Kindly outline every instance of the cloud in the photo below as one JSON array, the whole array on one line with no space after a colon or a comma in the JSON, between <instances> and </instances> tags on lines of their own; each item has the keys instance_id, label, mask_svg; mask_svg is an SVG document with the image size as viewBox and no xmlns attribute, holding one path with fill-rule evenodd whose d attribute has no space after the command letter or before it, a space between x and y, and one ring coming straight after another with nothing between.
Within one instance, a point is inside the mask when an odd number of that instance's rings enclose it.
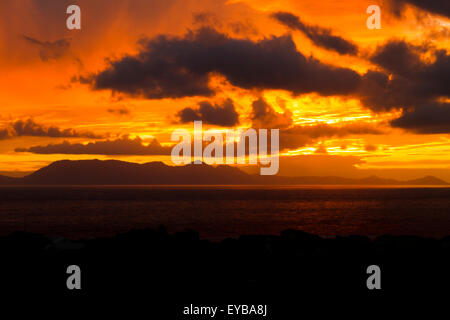
<instances>
[{"instance_id":1,"label":"cloud","mask_svg":"<svg viewBox=\"0 0 450 320\"><path fill-rule=\"evenodd\" d=\"M450 29L449 27L441 26L436 26L428 32L427 31L426 38L433 40L438 40L443 39L445 40L450 38Z\"/></svg>"},{"instance_id":2,"label":"cloud","mask_svg":"<svg viewBox=\"0 0 450 320\"><path fill-rule=\"evenodd\" d=\"M31 119L26 120L18 120L14 122L9 124L6 128L0 129L0 140L8 139L21 136L47 137L58 138L83 138L100 139L105 137L93 133L88 131L84 132L80 132L70 128L66 129L61 129L55 126L50 126L48 127L37 123Z\"/></svg>"},{"instance_id":3,"label":"cloud","mask_svg":"<svg viewBox=\"0 0 450 320\"><path fill-rule=\"evenodd\" d=\"M109 108L106 110L110 113L121 116L128 115L131 113L129 109L128 108L124 106L120 106L120 107L113 108Z\"/></svg>"},{"instance_id":4,"label":"cloud","mask_svg":"<svg viewBox=\"0 0 450 320\"><path fill-rule=\"evenodd\" d=\"M434 49L434 47L413 45L402 40L391 40L377 48L370 58L371 62L379 66L382 70L369 70L362 78L360 92L360 98L363 104L376 112L388 111L395 108L402 110L402 116L390 123L394 127L401 128L418 133L450 133L450 126L445 122L449 120L449 104L440 102L450 97L450 56L449 52L443 49ZM423 56L431 57L426 60Z\"/></svg>"},{"instance_id":5,"label":"cloud","mask_svg":"<svg viewBox=\"0 0 450 320\"><path fill-rule=\"evenodd\" d=\"M349 135L358 135L367 134L380 135L384 132L371 125L363 124L355 122L353 123L349 123L342 125L333 126L325 123L323 123L312 125L306 125L302 126L298 125L291 128L286 131L292 134L299 134L308 136L312 138L329 137L337 136L338 137L343 137Z\"/></svg>"},{"instance_id":6,"label":"cloud","mask_svg":"<svg viewBox=\"0 0 450 320\"><path fill-rule=\"evenodd\" d=\"M292 118L292 114L290 110L285 107L283 99L277 99L279 105L284 109L284 113L279 113L275 111L273 107L262 98L252 102L252 112L250 116L253 128L280 129L280 150L297 149L317 142L318 139L336 137L340 138L351 135L380 135L384 132L372 125L362 123L352 122L339 125L331 125L324 123L319 123L308 125L295 125ZM321 148L319 151L323 151Z\"/></svg>"},{"instance_id":7,"label":"cloud","mask_svg":"<svg viewBox=\"0 0 450 320\"><path fill-rule=\"evenodd\" d=\"M330 29L323 28L318 26L308 25L301 21L299 17L293 14L286 12L277 12L270 15L276 20L290 29L300 31L316 45L325 49L335 51L340 54L357 55L358 51L358 47L354 43L339 36L333 35Z\"/></svg>"},{"instance_id":8,"label":"cloud","mask_svg":"<svg viewBox=\"0 0 450 320\"><path fill-rule=\"evenodd\" d=\"M370 59L372 62L380 66L389 72L396 73L402 75L409 76L419 68L423 68L427 65L420 59L420 54L427 51L427 47L413 45L402 40L393 39L378 47L372 55Z\"/></svg>"},{"instance_id":9,"label":"cloud","mask_svg":"<svg viewBox=\"0 0 450 320\"><path fill-rule=\"evenodd\" d=\"M406 129L418 133L427 134L450 133L450 103L430 103L430 104L419 106L412 110L405 110L400 118L394 120L390 123L394 127Z\"/></svg>"},{"instance_id":10,"label":"cloud","mask_svg":"<svg viewBox=\"0 0 450 320\"><path fill-rule=\"evenodd\" d=\"M365 145L364 149L369 152L372 152L377 150L378 148L378 147L374 145L368 144L369 145Z\"/></svg>"},{"instance_id":11,"label":"cloud","mask_svg":"<svg viewBox=\"0 0 450 320\"><path fill-rule=\"evenodd\" d=\"M268 129L273 128L279 128L277 129L285 128L291 126L293 122L292 117L292 113L289 109L285 108L284 113L279 113L275 111L273 107L268 104L262 97L252 103L252 112L250 118L252 121L252 127L257 128L264 128Z\"/></svg>"},{"instance_id":12,"label":"cloud","mask_svg":"<svg viewBox=\"0 0 450 320\"><path fill-rule=\"evenodd\" d=\"M210 73L222 74L232 85L246 89L281 89L289 91L295 95L314 92L323 95L347 95L355 92L360 84L360 74L350 69L337 67L322 63L312 57L308 58L298 51L290 35L275 36L254 42L248 39L234 39L207 26L194 31L190 31L183 37L171 37L163 35L153 38L140 40L140 53L111 61L106 69L96 74L82 77L78 81L89 82L95 90L106 89L131 95L136 95L151 99L174 98L193 96L210 96L215 93L208 85Z\"/></svg>"},{"instance_id":13,"label":"cloud","mask_svg":"<svg viewBox=\"0 0 450 320\"><path fill-rule=\"evenodd\" d=\"M319 124L309 125L296 125L289 128L285 129L280 132L280 149L296 149L307 145L313 143L318 139L336 137L340 138L351 135L379 135L384 133L372 125L357 123L349 123L341 125L331 125L324 123Z\"/></svg>"},{"instance_id":14,"label":"cloud","mask_svg":"<svg viewBox=\"0 0 450 320\"><path fill-rule=\"evenodd\" d=\"M207 101L200 102L198 108L194 108L188 107L181 110L177 113L177 117L178 117L181 123L186 123L200 120L204 122L204 123L222 126L229 126L229 127L237 125L239 122L239 115L236 111L232 99L227 99L221 104L214 104L214 105Z\"/></svg>"},{"instance_id":15,"label":"cloud","mask_svg":"<svg viewBox=\"0 0 450 320\"><path fill-rule=\"evenodd\" d=\"M130 42L145 34L152 36L157 32L171 32L178 33L188 27L192 27L192 12L217 12L220 19L224 21L233 21L237 14L237 9L241 13L237 19L252 18L255 11L249 7L238 4L230 4L225 0L121 0L57 0L0 0L0 42L8 45L0 46L1 61L8 66L34 63L39 57L39 48L33 47L19 35L27 35L42 41L61 39L68 36L73 38L70 52L77 55L83 62L88 64L97 55L99 50L113 54L121 54L121 52L112 52L119 48L129 48ZM66 10L68 5L78 4L82 10L81 23L81 32L75 31L68 31L66 27Z\"/></svg>"},{"instance_id":16,"label":"cloud","mask_svg":"<svg viewBox=\"0 0 450 320\"><path fill-rule=\"evenodd\" d=\"M115 140L111 140L91 142L87 144L75 143L73 144L67 141L59 144L50 144L46 146L35 146L28 148L16 148L15 152L28 152L38 154L81 154L104 155L170 155L172 147L162 147L157 140L152 140L149 145L144 145L142 140L138 137L134 139L125 136Z\"/></svg>"},{"instance_id":17,"label":"cloud","mask_svg":"<svg viewBox=\"0 0 450 320\"><path fill-rule=\"evenodd\" d=\"M9 139L15 136L15 132L9 128L2 128L4 129L0 129L0 140L4 140Z\"/></svg>"},{"instance_id":18,"label":"cloud","mask_svg":"<svg viewBox=\"0 0 450 320\"><path fill-rule=\"evenodd\" d=\"M196 27L209 27L213 28L217 30L222 30L227 29L232 33L236 35L247 36L256 35L259 33L257 28L250 20L245 18L241 16L239 21L234 21L223 24L219 18L216 13L204 11L193 13L193 25Z\"/></svg>"},{"instance_id":19,"label":"cloud","mask_svg":"<svg viewBox=\"0 0 450 320\"><path fill-rule=\"evenodd\" d=\"M53 42L47 41L44 42L28 36L24 35L23 38L29 43L39 48L39 54L42 61L46 62L50 60L56 60L61 58L68 54L71 44L70 39L60 39Z\"/></svg>"},{"instance_id":20,"label":"cloud","mask_svg":"<svg viewBox=\"0 0 450 320\"><path fill-rule=\"evenodd\" d=\"M326 147L325 147L321 142L315 150L314 153L317 154L327 154L328 152Z\"/></svg>"},{"instance_id":21,"label":"cloud","mask_svg":"<svg viewBox=\"0 0 450 320\"><path fill-rule=\"evenodd\" d=\"M196 26L200 26L221 27L221 24L222 25L218 18L214 13L205 11L201 11L203 12L197 12L192 14L193 18L193 24Z\"/></svg>"},{"instance_id":22,"label":"cloud","mask_svg":"<svg viewBox=\"0 0 450 320\"><path fill-rule=\"evenodd\" d=\"M397 16L400 17L407 6L409 5L413 6L418 9L426 11L431 13L440 15L450 17L450 2L447 0L387 0L389 5L390 10Z\"/></svg>"},{"instance_id":23,"label":"cloud","mask_svg":"<svg viewBox=\"0 0 450 320\"><path fill-rule=\"evenodd\" d=\"M239 35L246 35L244 36L253 35L257 35L259 32L255 25L249 21L238 21L234 22L229 22L228 26L234 34Z\"/></svg>"},{"instance_id":24,"label":"cloud","mask_svg":"<svg viewBox=\"0 0 450 320\"><path fill-rule=\"evenodd\" d=\"M383 69L381 70L369 70L363 77L361 83L360 95L362 103L375 111L383 111L390 110L394 108L403 108L419 106L423 104L442 97L448 97L450 94L450 87L447 85L450 81L450 56L446 50L436 50L423 46L414 46L402 40L391 40L386 43L378 47L369 59ZM430 60L425 60L420 57L425 53L434 57Z\"/></svg>"},{"instance_id":25,"label":"cloud","mask_svg":"<svg viewBox=\"0 0 450 320\"><path fill-rule=\"evenodd\" d=\"M402 108L413 105L419 101L416 97L417 92L419 91L413 92L414 83L411 78L407 78L397 75L390 75L384 72L380 71L369 70L363 77L359 94L359 98L363 105L376 112L384 112L389 111L395 108Z\"/></svg>"}]
</instances>

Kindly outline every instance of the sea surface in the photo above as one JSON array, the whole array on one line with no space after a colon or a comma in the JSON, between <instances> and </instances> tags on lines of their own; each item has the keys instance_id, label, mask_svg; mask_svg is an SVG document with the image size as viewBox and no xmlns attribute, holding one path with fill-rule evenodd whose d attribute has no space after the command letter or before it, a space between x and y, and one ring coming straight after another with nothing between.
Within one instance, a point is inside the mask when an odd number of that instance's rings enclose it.
<instances>
[{"instance_id":1,"label":"sea surface","mask_svg":"<svg viewBox=\"0 0 450 320\"><path fill-rule=\"evenodd\" d=\"M155 228L163 224L170 232L192 229L199 232L201 237L215 240L247 234L278 234L283 230L290 228L327 236L356 234L374 236L385 234L409 234L439 238L450 234L450 188L434 187L390 187L288 186L266 187L242 186L55 186L14 187L0 187L0 234L5 235L17 231L39 232L52 236L61 236L73 239L109 236L132 229Z\"/></svg>"}]
</instances>

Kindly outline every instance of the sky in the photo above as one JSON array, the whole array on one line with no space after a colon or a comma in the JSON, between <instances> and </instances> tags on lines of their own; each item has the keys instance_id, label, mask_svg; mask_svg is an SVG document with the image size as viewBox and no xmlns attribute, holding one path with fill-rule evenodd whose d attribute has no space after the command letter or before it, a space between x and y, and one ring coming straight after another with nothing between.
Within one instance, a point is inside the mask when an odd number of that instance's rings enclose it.
<instances>
[{"instance_id":1,"label":"sky","mask_svg":"<svg viewBox=\"0 0 450 320\"><path fill-rule=\"evenodd\" d=\"M280 130L280 175L334 175L348 177L365 177L371 175L401 179L410 179L431 175L450 181L450 5L448 1L402 0L367 1L262 0L1 0L0 9L0 174L21 176L60 159L116 159L135 162L163 161L170 165L171 133L178 128L193 129L193 120L202 120L204 129L263 128ZM66 8L74 3L81 8L81 30L68 30ZM381 8L381 29L369 29L367 7L376 4Z\"/></svg>"}]
</instances>

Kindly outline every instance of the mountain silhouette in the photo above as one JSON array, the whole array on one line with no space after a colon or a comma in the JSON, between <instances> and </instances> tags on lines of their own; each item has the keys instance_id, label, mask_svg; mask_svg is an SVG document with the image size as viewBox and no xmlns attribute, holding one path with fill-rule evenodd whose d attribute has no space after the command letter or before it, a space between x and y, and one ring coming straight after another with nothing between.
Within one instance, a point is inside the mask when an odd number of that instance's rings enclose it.
<instances>
[{"instance_id":1,"label":"mountain silhouette","mask_svg":"<svg viewBox=\"0 0 450 320\"><path fill-rule=\"evenodd\" d=\"M46 167L40 169L21 179L26 184L59 184L63 185L67 184L110 185L121 185L146 184L161 185L186 184L238 184L243 180L248 180L249 176L240 170L229 166L221 166L215 167L204 164L197 165L191 164L183 166L168 166L161 162L153 162L141 164L112 160L100 161L102 160L84 160L74 161L65 160L55 162Z\"/></svg>"},{"instance_id":2,"label":"mountain silhouette","mask_svg":"<svg viewBox=\"0 0 450 320\"><path fill-rule=\"evenodd\" d=\"M190 164L182 166L169 166L161 162L153 162L141 164L114 160L80 160L76 161L66 160L60 160L52 163L22 178L16 178L0 176L0 185L449 185L446 181L430 176L414 180L402 181L391 179L385 179L374 176L361 179L355 179L332 176L324 177L309 176L301 177L266 176L248 174L235 167L225 165L213 166L205 164Z\"/></svg>"},{"instance_id":3,"label":"mountain silhouette","mask_svg":"<svg viewBox=\"0 0 450 320\"><path fill-rule=\"evenodd\" d=\"M16 184L22 180L20 178L16 178L4 176L0 175L0 185L7 185Z\"/></svg>"},{"instance_id":4,"label":"mountain silhouette","mask_svg":"<svg viewBox=\"0 0 450 320\"><path fill-rule=\"evenodd\" d=\"M425 177L408 181L409 184L414 185L432 185L449 184L444 181L440 179L433 176L427 176Z\"/></svg>"}]
</instances>

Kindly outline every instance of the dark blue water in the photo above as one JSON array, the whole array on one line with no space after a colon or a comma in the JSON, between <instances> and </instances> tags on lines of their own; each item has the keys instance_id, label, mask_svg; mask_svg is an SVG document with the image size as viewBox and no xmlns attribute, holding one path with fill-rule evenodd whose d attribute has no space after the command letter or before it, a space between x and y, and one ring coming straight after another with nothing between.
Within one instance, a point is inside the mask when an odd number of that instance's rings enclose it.
<instances>
[{"instance_id":1,"label":"dark blue water","mask_svg":"<svg viewBox=\"0 0 450 320\"><path fill-rule=\"evenodd\" d=\"M372 236L383 234L411 234L435 237L450 235L450 188L425 188L309 187L204 187L104 187L0 187L0 235L20 230L76 238L107 236L137 228L157 227L163 223L171 232L192 229L199 231L202 238L219 239L246 234L277 234L284 229L293 228L324 235L362 234Z\"/></svg>"}]
</instances>

